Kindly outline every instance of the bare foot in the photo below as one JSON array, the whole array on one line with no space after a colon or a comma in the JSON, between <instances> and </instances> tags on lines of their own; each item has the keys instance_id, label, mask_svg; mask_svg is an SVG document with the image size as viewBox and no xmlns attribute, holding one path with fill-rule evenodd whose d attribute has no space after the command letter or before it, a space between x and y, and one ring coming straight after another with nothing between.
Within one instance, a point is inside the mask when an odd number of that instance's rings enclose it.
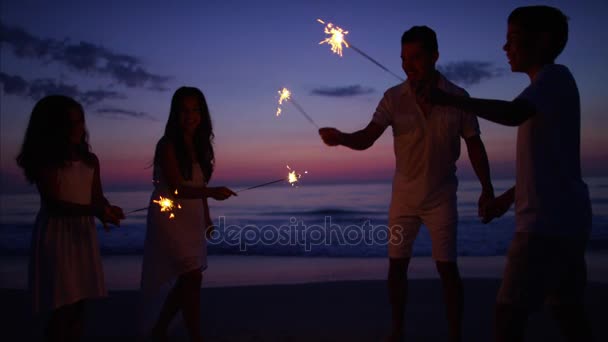
<instances>
[{"instance_id":1,"label":"bare foot","mask_svg":"<svg viewBox=\"0 0 608 342\"><path fill-rule=\"evenodd\" d=\"M397 334L393 333L386 338L386 342L404 342L405 340L405 338L403 334L401 333Z\"/></svg>"},{"instance_id":2,"label":"bare foot","mask_svg":"<svg viewBox=\"0 0 608 342\"><path fill-rule=\"evenodd\" d=\"M158 327L154 327L151 332L150 335L150 341L155 342L168 342L169 338L166 330L162 330Z\"/></svg>"}]
</instances>

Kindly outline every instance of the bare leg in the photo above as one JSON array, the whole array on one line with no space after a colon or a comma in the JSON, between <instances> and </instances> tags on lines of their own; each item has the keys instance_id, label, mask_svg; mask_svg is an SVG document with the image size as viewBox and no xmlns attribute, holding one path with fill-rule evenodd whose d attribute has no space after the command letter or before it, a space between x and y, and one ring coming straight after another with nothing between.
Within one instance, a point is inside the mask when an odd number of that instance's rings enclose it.
<instances>
[{"instance_id":1,"label":"bare leg","mask_svg":"<svg viewBox=\"0 0 608 342\"><path fill-rule=\"evenodd\" d=\"M551 306L553 315L557 322L564 337L570 342L575 341L586 342L592 340L591 328L586 313L584 303L584 294L587 283L587 268L583 248L572 257L572 264L566 275L562 281L557 293L558 303L564 304L556 304ZM570 299L573 295L577 299Z\"/></svg>"},{"instance_id":2,"label":"bare leg","mask_svg":"<svg viewBox=\"0 0 608 342\"><path fill-rule=\"evenodd\" d=\"M85 299L71 305L70 311L69 324L70 330L68 335L71 341L80 341L83 337L85 321Z\"/></svg>"},{"instance_id":3,"label":"bare leg","mask_svg":"<svg viewBox=\"0 0 608 342\"><path fill-rule=\"evenodd\" d=\"M58 308L54 310L50 315L45 332L45 339L50 342L62 342L67 340L68 336L69 316L70 306L66 305Z\"/></svg>"},{"instance_id":4,"label":"bare leg","mask_svg":"<svg viewBox=\"0 0 608 342\"><path fill-rule=\"evenodd\" d=\"M495 342L523 342L528 318L528 311L522 308L519 308L509 304L497 304L496 308L495 337Z\"/></svg>"},{"instance_id":5,"label":"bare leg","mask_svg":"<svg viewBox=\"0 0 608 342\"><path fill-rule=\"evenodd\" d=\"M583 304L578 305L557 305L552 307L553 314L559 325L561 331L567 342L587 342L592 340L592 336L589 322Z\"/></svg>"},{"instance_id":6,"label":"bare leg","mask_svg":"<svg viewBox=\"0 0 608 342\"><path fill-rule=\"evenodd\" d=\"M181 296L180 302L185 325L191 342L195 342L202 341L200 325L201 316L200 311L200 295L202 279L202 274L200 269L191 271L181 276L178 282L180 282Z\"/></svg>"},{"instance_id":7,"label":"bare leg","mask_svg":"<svg viewBox=\"0 0 608 342\"><path fill-rule=\"evenodd\" d=\"M152 330L152 339L155 341L168 341L168 330L169 326L178 312L180 308L181 303L180 298L180 290L179 286L181 285L178 279L178 281L170 291L166 298L160 313L159 317L154 326Z\"/></svg>"},{"instance_id":8,"label":"bare leg","mask_svg":"<svg viewBox=\"0 0 608 342\"><path fill-rule=\"evenodd\" d=\"M392 311L392 327L390 340L395 341L400 341L404 339L405 321L405 310L408 292L408 286L407 271L410 259L406 258L395 259L391 258L389 261L388 285L389 299Z\"/></svg>"},{"instance_id":9,"label":"bare leg","mask_svg":"<svg viewBox=\"0 0 608 342\"><path fill-rule=\"evenodd\" d=\"M462 341L462 326L464 302L464 295L462 281L460 277L458 267L455 262L441 262L437 261L436 266L441 278L443 289L443 294L449 328L449 340L452 342L458 342Z\"/></svg>"}]
</instances>

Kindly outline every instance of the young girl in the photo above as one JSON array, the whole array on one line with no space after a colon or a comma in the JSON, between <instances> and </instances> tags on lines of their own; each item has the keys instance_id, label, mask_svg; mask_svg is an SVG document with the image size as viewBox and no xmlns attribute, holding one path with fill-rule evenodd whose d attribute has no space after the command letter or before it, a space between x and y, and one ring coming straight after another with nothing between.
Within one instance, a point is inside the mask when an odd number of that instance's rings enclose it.
<instances>
[{"instance_id":1,"label":"young girl","mask_svg":"<svg viewBox=\"0 0 608 342\"><path fill-rule=\"evenodd\" d=\"M151 200L158 200L160 196L172 198L182 207L175 211L173 218L153 204L148 212L142 271L142 291L145 296L159 292L167 284L172 285L152 330L153 337L161 340L167 338L168 326L180 309L191 341L200 341L200 291L203 271L207 266L205 232L212 227L207 201L209 197L218 200L224 200L236 194L226 187L206 187L207 182L211 179L214 166L214 152L212 142L214 136L209 112L204 95L199 89L190 87L180 87L173 96L169 116L164 135L157 144L154 159L154 189Z\"/></svg>"},{"instance_id":2,"label":"young girl","mask_svg":"<svg viewBox=\"0 0 608 342\"><path fill-rule=\"evenodd\" d=\"M121 209L110 205L103 195L101 187L99 163L97 157L90 151L82 106L73 99L63 96L49 96L40 100L33 109L20 153L17 158L17 163L23 170L28 181L36 185L39 192L41 205L32 235L29 286L33 301L33 309L35 313L51 311L46 331L47 339L53 341L73 341L81 338L84 322L84 304L86 299L106 296L106 292L94 218L96 215L104 224L108 222L117 225L124 216Z\"/></svg>"}]
</instances>

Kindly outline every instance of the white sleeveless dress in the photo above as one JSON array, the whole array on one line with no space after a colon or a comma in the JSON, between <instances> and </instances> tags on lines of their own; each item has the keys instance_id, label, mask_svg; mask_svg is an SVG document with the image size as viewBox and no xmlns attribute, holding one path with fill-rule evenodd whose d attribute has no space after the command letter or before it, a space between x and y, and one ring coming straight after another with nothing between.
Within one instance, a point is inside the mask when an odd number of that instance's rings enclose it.
<instances>
[{"instance_id":1,"label":"white sleeveless dress","mask_svg":"<svg viewBox=\"0 0 608 342\"><path fill-rule=\"evenodd\" d=\"M42 202L32 234L32 241L30 257L28 286L32 296L33 308L35 313L56 309L64 305L75 303L83 299L107 296L94 216L67 217L57 217L49 215L44 203ZM85 205L90 205L92 201L92 192L94 169L81 161L72 161L65 167L58 169L56 181L58 185L58 200Z\"/></svg>"},{"instance_id":2,"label":"white sleeveless dress","mask_svg":"<svg viewBox=\"0 0 608 342\"><path fill-rule=\"evenodd\" d=\"M155 165L154 170L154 182L155 188L151 196L147 219L147 227L144 245L144 255L142 263L141 285L138 330L139 337L145 337L151 330L160 312L166 297L180 275L193 270L203 270L207 268L207 244L205 236L205 227L206 221L204 207L202 199L176 199L173 194L176 189L169 189L160 169ZM169 198L181 205L181 209L174 209L174 218L169 218L169 213L160 211L160 207L151 201L158 200L160 196ZM198 163L193 163L192 179L183 183L183 185L197 187L205 186L205 179ZM169 327L171 332L184 323L180 314Z\"/></svg>"},{"instance_id":3,"label":"white sleeveless dress","mask_svg":"<svg viewBox=\"0 0 608 342\"><path fill-rule=\"evenodd\" d=\"M144 253L142 269L141 288L145 293L155 292L174 280L180 275L193 270L199 269L204 270L207 266L207 245L205 235L205 226L206 222L203 199L176 199L173 194L176 189L169 189L167 184L159 169L155 166L154 175L155 189L152 194L147 217L147 228L144 246ZM169 218L169 213L160 211L160 207L151 200L158 200L160 196L170 198L181 205L181 209L174 209L175 218ZM192 179L184 182L183 186L201 187L205 185L205 179L198 163L194 163L192 167Z\"/></svg>"}]
</instances>

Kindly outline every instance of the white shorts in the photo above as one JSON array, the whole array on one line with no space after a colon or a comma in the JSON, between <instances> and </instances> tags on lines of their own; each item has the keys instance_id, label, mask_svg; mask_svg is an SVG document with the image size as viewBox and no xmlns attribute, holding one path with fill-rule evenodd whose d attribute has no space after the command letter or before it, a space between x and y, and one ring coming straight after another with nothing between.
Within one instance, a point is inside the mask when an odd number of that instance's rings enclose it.
<instances>
[{"instance_id":1,"label":"white shorts","mask_svg":"<svg viewBox=\"0 0 608 342\"><path fill-rule=\"evenodd\" d=\"M586 238L574 237L554 237L531 233L516 232L508 250L507 261L502 282L497 297L497 304L509 304L525 308L533 312L539 310L543 304L554 305L570 305L584 303L584 292L587 282L587 277L585 257Z\"/></svg>"},{"instance_id":2,"label":"white shorts","mask_svg":"<svg viewBox=\"0 0 608 342\"><path fill-rule=\"evenodd\" d=\"M389 220L390 238L388 246L389 258L411 258L412 254L413 245L421 224L425 225L429 231L432 244L432 256L436 261L455 262L457 254L457 246L456 239L458 215L455 198L443 202L436 206L431 208L420 209L406 214L399 213L391 208L389 215Z\"/></svg>"}]
</instances>

